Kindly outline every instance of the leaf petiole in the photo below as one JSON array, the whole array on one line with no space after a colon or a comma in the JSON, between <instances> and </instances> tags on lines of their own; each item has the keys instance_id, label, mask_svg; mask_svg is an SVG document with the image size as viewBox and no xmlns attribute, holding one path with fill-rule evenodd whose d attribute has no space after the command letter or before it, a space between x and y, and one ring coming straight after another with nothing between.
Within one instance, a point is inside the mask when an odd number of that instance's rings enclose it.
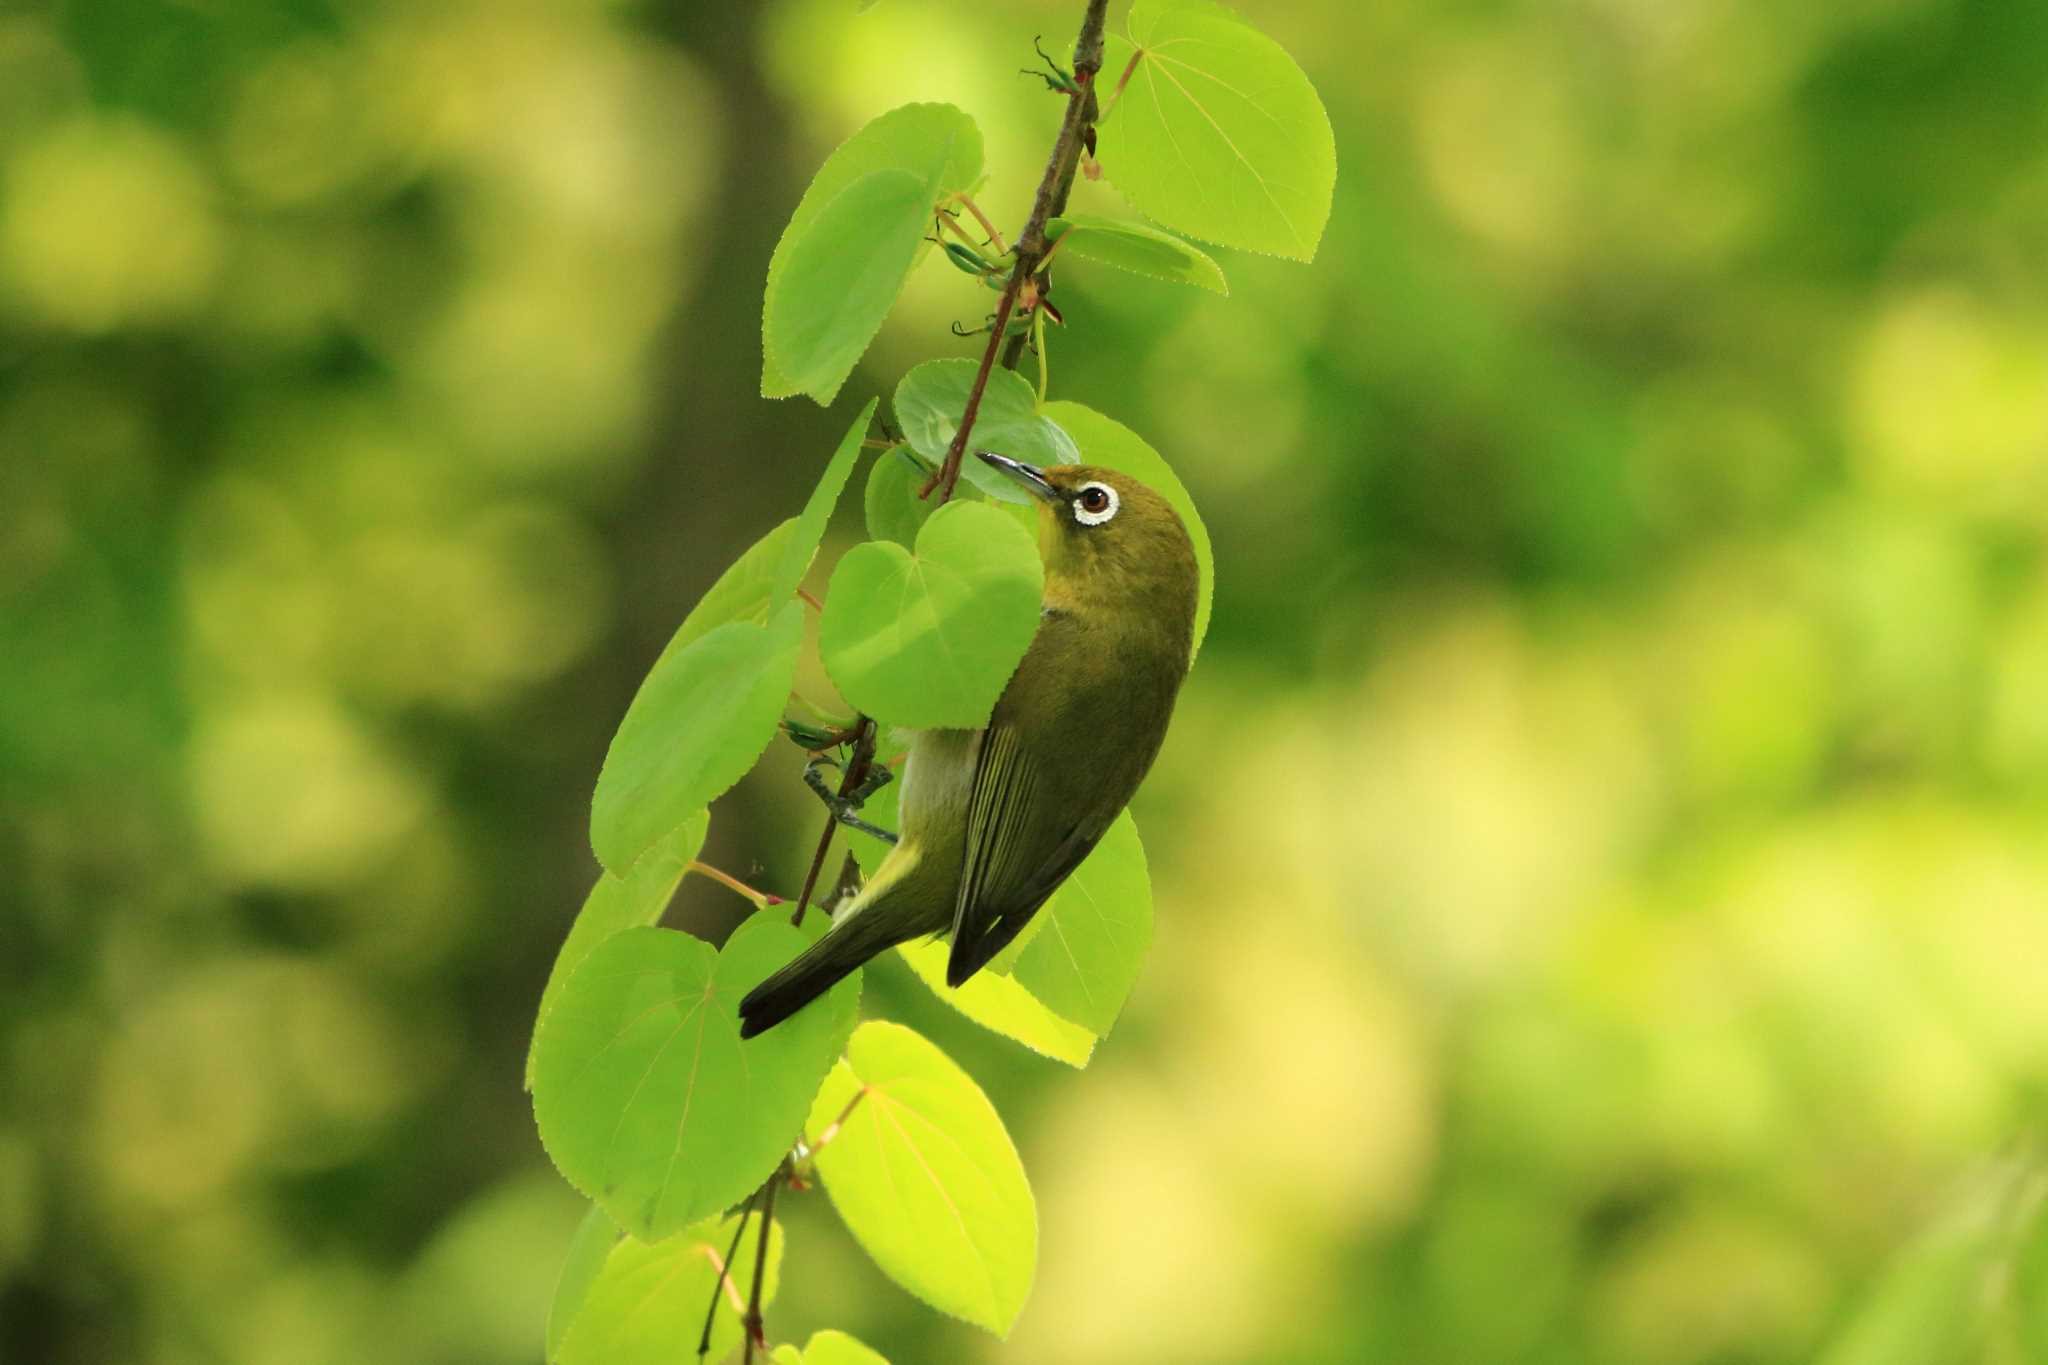
<instances>
[{"instance_id":1,"label":"leaf petiole","mask_svg":"<svg viewBox=\"0 0 2048 1365\"><path fill-rule=\"evenodd\" d=\"M785 903L784 898L759 891L727 873L700 860L692 860L687 870L707 877L721 884L753 903L758 910Z\"/></svg>"},{"instance_id":2,"label":"leaf petiole","mask_svg":"<svg viewBox=\"0 0 2048 1365\"><path fill-rule=\"evenodd\" d=\"M1045 402L1049 384L1049 366L1044 325L1046 309L1040 308L1033 311L1033 348L1037 355L1039 372L1038 400L1041 405Z\"/></svg>"},{"instance_id":3,"label":"leaf petiole","mask_svg":"<svg viewBox=\"0 0 2048 1365\"><path fill-rule=\"evenodd\" d=\"M999 255L1006 254L1008 249L1005 245L1001 234L969 194L963 191L955 194L953 199L972 215L988 235L988 240Z\"/></svg>"}]
</instances>

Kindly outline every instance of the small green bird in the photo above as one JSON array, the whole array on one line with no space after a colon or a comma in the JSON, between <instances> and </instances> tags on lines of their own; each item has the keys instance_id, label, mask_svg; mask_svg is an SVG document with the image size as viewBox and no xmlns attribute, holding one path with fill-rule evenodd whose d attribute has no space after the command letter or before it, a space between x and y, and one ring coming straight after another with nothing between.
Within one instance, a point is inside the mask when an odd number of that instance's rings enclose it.
<instances>
[{"instance_id":1,"label":"small green bird","mask_svg":"<svg viewBox=\"0 0 2048 1365\"><path fill-rule=\"evenodd\" d=\"M959 986L1006 946L1092 849L1133 794L1159 752L1192 651L1199 571L1182 519L1159 494L1118 471L1086 466L1035 467L984 451L978 455L1038 495L1045 582L1041 619L1031 644L982 730L930 729L916 733L904 767L899 840L858 894L839 910L825 936L741 1000L742 1037L754 1036L780 1022L876 954L916 937L952 931L947 982Z\"/></svg>"}]
</instances>

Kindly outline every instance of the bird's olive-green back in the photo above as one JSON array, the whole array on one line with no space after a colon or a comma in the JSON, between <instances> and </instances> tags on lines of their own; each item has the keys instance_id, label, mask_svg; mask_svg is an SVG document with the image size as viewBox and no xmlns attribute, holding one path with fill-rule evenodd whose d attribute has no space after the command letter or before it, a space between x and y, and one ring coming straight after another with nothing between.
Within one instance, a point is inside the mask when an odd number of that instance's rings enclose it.
<instances>
[{"instance_id":1,"label":"bird's olive-green back","mask_svg":"<svg viewBox=\"0 0 2048 1365\"><path fill-rule=\"evenodd\" d=\"M1124 474L1086 466L1062 466L1042 472L1061 497L1042 506L1041 537L1047 572L1043 618L1033 643L995 709L980 749L968 806L948 978L962 981L1003 947L1091 849L1133 794L1159 751L1191 656L1198 577L1192 546L1181 519L1159 495ZM1092 486L1112 491L1108 514L1085 505Z\"/></svg>"}]
</instances>

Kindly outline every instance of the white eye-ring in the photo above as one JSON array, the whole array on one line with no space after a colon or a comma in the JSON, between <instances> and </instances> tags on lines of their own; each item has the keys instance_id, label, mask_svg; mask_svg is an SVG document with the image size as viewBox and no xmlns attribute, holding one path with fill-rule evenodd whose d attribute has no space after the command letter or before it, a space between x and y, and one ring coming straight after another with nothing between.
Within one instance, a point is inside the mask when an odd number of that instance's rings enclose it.
<instances>
[{"instance_id":1,"label":"white eye-ring","mask_svg":"<svg viewBox=\"0 0 2048 1365\"><path fill-rule=\"evenodd\" d=\"M1090 482L1082 487L1073 500L1075 518L1081 525L1098 526L1112 519L1119 509L1120 501L1116 490L1102 482Z\"/></svg>"}]
</instances>

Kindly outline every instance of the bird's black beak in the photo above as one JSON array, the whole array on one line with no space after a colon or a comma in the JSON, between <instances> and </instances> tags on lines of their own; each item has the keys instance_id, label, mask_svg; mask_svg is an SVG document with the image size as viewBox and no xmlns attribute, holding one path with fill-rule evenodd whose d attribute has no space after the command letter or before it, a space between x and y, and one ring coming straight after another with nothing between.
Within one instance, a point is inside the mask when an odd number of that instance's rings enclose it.
<instances>
[{"instance_id":1,"label":"bird's black beak","mask_svg":"<svg viewBox=\"0 0 2048 1365\"><path fill-rule=\"evenodd\" d=\"M1039 497L1049 502L1057 502L1062 497L1038 468L990 451L976 451L977 458L1016 479Z\"/></svg>"}]
</instances>

